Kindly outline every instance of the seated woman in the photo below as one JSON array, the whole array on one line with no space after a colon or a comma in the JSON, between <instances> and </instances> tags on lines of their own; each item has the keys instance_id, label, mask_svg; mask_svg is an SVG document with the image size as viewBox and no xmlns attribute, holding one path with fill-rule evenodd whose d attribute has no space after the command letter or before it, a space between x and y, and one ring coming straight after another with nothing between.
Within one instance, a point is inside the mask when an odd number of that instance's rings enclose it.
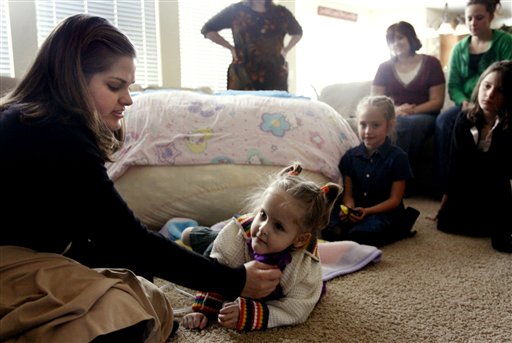
<instances>
[{"instance_id":1,"label":"seated woman","mask_svg":"<svg viewBox=\"0 0 512 343\"><path fill-rule=\"evenodd\" d=\"M396 144L408 154L413 172L418 171L418 162L424 147L424 142L434 134L436 117L443 105L445 93L445 78L439 60L432 56L416 53L422 46L412 25L403 21L391 25L387 30L386 38L391 54L391 58L380 65L373 81L371 95L386 95L394 101L397 119L396 126Z\"/></svg>"}]
</instances>

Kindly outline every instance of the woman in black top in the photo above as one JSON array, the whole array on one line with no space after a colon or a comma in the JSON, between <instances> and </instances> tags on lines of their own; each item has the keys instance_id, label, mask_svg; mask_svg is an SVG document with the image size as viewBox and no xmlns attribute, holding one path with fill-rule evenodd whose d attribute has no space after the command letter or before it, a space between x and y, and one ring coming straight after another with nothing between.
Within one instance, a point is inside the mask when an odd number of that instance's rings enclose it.
<instances>
[{"instance_id":1,"label":"woman in black top","mask_svg":"<svg viewBox=\"0 0 512 343\"><path fill-rule=\"evenodd\" d=\"M12 247L24 247L36 252L62 254L88 267L125 268L149 279L156 276L190 288L221 293L232 299L242 295L259 298L270 293L279 282L280 271L262 264L252 262L236 269L224 266L180 246L149 230L137 219L117 192L107 174L104 164L121 145L123 138L123 110L132 103L128 87L134 82L134 48L127 38L103 18L84 15L75 15L64 20L50 35L41 48L32 67L14 90L0 100L0 226L0 254L7 264L5 256L12 256ZM0 266L0 279L6 277L7 266ZM68 279L72 285L74 273ZM1 299L3 304L10 299Z\"/></svg>"}]
</instances>

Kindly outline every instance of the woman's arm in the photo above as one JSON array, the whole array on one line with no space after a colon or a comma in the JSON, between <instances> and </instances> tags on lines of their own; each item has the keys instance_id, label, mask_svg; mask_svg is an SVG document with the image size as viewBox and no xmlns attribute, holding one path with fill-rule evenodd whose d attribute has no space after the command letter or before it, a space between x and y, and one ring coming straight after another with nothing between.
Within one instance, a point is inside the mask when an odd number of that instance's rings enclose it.
<instances>
[{"instance_id":1,"label":"woman's arm","mask_svg":"<svg viewBox=\"0 0 512 343\"><path fill-rule=\"evenodd\" d=\"M421 104L414 106L411 114L420 113L424 113L437 112L443 107L445 95L445 83L439 85L433 86L429 88L429 100Z\"/></svg>"},{"instance_id":2,"label":"woman's arm","mask_svg":"<svg viewBox=\"0 0 512 343\"><path fill-rule=\"evenodd\" d=\"M295 35L291 35L291 38L286 47L283 48L282 53L282 54L285 59L287 55L290 50L301 40L302 36L302 34L297 34Z\"/></svg>"},{"instance_id":3,"label":"woman's arm","mask_svg":"<svg viewBox=\"0 0 512 343\"><path fill-rule=\"evenodd\" d=\"M403 197L405 193L406 181L404 180L393 181L391 189L390 197L386 200L374 206L369 207L364 209L364 213L366 217L366 215L382 213L390 211L398 207L402 201Z\"/></svg>"},{"instance_id":4,"label":"woman's arm","mask_svg":"<svg viewBox=\"0 0 512 343\"><path fill-rule=\"evenodd\" d=\"M468 101L468 99L464 93L464 80L462 76L462 68L465 68L465 66L461 65L461 56L464 52L462 48L462 41L461 41L455 45L451 54L449 63L448 82L448 92L450 97L454 102L457 106L461 106L463 102Z\"/></svg>"},{"instance_id":5,"label":"woman's arm","mask_svg":"<svg viewBox=\"0 0 512 343\"><path fill-rule=\"evenodd\" d=\"M205 37L209 39L213 42L227 49L229 49L232 55L234 63L235 61L236 63L238 59L236 53L235 47L220 35L218 32L212 31L213 32L208 32Z\"/></svg>"}]
</instances>

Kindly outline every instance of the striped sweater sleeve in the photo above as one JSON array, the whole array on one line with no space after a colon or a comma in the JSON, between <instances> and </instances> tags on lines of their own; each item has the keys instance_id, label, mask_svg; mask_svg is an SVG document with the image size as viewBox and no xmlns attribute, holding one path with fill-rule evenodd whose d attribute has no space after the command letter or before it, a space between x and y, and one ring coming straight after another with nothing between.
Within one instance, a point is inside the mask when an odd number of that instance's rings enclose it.
<instances>
[{"instance_id":1,"label":"striped sweater sleeve","mask_svg":"<svg viewBox=\"0 0 512 343\"><path fill-rule=\"evenodd\" d=\"M239 297L239 307L240 311L239 318L236 328L238 331L243 331L266 330L268 324L269 316L269 310L267 305L263 302L255 300Z\"/></svg>"},{"instance_id":2,"label":"striped sweater sleeve","mask_svg":"<svg viewBox=\"0 0 512 343\"><path fill-rule=\"evenodd\" d=\"M195 312L200 312L204 314L209 316L218 314L223 305L224 299L220 294L209 292L197 292L196 295L195 300L192 306L192 310Z\"/></svg>"}]
</instances>

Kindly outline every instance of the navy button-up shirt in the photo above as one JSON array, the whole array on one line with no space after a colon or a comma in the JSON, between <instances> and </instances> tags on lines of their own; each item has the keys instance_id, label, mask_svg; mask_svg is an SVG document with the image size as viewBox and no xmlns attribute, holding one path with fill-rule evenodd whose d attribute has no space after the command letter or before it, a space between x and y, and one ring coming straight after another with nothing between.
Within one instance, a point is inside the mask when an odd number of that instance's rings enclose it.
<instances>
[{"instance_id":1,"label":"navy button-up shirt","mask_svg":"<svg viewBox=\"0 0 512 343\"><path fill-rule=\"evenodd\" d=\"M348 150L341 160L339 166L340 171L343 176L349 176L352 180L352 191L356 207L370 207L389 199L391 192L392 182L400 180L410 180L413 176L407 155L400 147L392 144L388 137L384 143L370 157L363 142L358 146Z\"/></svg>"}]
</instances>

